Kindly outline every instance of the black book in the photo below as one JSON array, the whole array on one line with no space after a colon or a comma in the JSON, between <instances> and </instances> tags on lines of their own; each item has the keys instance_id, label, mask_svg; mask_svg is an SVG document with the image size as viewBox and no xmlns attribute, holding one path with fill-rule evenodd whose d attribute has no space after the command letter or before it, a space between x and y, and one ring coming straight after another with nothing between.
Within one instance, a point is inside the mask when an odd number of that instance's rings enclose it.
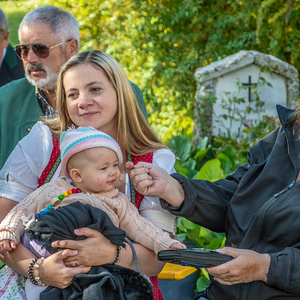
<instances>
[{"instance_id":1,"label":"black book","mask_svg":"<svg viewBox=\"0 0 300 300\"><path fill-rule=\"evenodd\" d=\"M202 268L214 266L230 261L232 258L231 256L222 254L214 250L210 250L201 248L190 248L188 249L171 249L159 251L157 255L158 260L171 263L176 264L187 266L191 266L197 268Z\"/></svg>"}]
</instances>

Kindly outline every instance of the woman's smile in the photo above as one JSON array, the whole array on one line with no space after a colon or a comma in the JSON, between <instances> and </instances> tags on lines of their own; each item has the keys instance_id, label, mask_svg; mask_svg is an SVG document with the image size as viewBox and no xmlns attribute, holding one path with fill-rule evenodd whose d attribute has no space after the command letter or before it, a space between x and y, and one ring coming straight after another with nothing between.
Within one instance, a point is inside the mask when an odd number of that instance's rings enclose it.
<instances>
[{"instance_id":1,"label":"woman's smile","mask_svg":"<svg viewBox=\"0 0 300 300\"><path fill-rule=\"evenodd\" d=\"M88 112L80 113L79 115L80 117L84 117L87 118L92 117L98 114L100 112L94 111L90 111L92 112Z\"/></svg>"}]
</instances>

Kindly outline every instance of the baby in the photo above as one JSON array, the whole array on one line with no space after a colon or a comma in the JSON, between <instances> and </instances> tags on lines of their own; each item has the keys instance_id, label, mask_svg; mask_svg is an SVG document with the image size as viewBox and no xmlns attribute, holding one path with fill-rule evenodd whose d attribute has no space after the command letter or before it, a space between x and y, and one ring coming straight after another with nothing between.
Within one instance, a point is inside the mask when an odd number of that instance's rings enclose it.
<instances>
[{"instance_id":1,"label":"baby","mask_svg":"<svg viewBox=\"0 0 300 300\"><path fill-rule=\"evenodd\" d=\"M47 206L62 206L77 201L94 206L103 210L109 215L114 225L124 230L127 237L156 252L170 248L187 248L184 244L170 238L168 234L159 229L146 219L140 216L136 208L128 199L124 194L119 192L115 186L118 182L121 174L119 168L122 164L123 158L120 147L115 140L106 134L91 127L83 127L76 130L69 130L63 133L61 139L61 144L62 168L65 175L70 178L62 177L41 187L27 197L19 204L13 208L0 225L0 253L12 250L19 241L24 232L25 228L23 224L24 217L34 213L35 215L48 210ZM28 228L30 223L34 223L33 218L26 220ZM70 194L60 197L64 200L59 200L59 196L65 194L63 192ZM73 187L77 188L77 193L72 193Z\"/></svg>"},{"instance_id":2,"label":"baby","mask_svg":"<svg viewBox=\"0 0 300 300\"><path fill-rule=\"evenodd\" d=\"M119 168L123 162L122 152L116 141L106 134L91 127L83 127L63 132L60 143L61 152L62 170L67 177L64 176L37 189L12 209L0 225L0 253L13 250L20 241L26 227L29 228L38 223L38 217L54 207L64 206L79 200L82 204L89 204L107 213L113 224L125 231L128 238L152 250L156 253L161 250L173 248L187 248L184 244L170 238L169 234L156 227L148 220L140 216L136 207L130 202L126 196L115 187L119 180L121 173ZM39 256L51 255L47 253ZM34 249L36 243L31 245Z\"/></svg>"}]
</instances>

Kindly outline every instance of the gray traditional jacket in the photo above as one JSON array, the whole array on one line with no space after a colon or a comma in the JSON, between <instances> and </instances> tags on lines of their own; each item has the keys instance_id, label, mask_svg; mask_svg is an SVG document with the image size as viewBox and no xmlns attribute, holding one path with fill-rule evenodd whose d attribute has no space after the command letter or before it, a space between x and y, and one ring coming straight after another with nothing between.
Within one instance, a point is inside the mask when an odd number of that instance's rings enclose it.
<instances>
[{"instance_id":1,"label":"gray traditional jacket","mask_svg":"<svg viewBox=\"0 0 300 300\"><path fill-rule=\"evenodd\" d=\"M276 106L282 125L251 148L248 153L248 164L242 166L224 179L214 182L198 180L190 180L179 174L172 174L182 185L185 192L185 199L180 207L172 207L161 199L162 206L174 214L182 216L213 231L226 233L226 246L232 246L242 249L249 249L262 253L268 253L271 257L271 262L267 282L258 281L230 286L220 284L211 278L211 283L207 290L209 300L229 299L234 300L300 299L300 181L295 182L300 169L300 128L293 128L292 118L295 112L281 106Z\"/></svg>"}]
</instances>

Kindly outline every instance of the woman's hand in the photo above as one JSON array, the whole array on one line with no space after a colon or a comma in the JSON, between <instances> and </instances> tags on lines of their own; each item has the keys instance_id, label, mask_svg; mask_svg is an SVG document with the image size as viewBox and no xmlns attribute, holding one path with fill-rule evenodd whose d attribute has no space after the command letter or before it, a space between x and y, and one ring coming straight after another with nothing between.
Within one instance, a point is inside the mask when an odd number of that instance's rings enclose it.
<instances>
[{"instance_id":1,"label":"woman's hand","mask_svg":"<svg viewBox=\"0 0 300 300\"><path fill-rule=\"evenodd\" d=\"M227 247L218 250L219 253L226 254L232 256L234 259L228 262L215 267L206 268L206 269L210 275L214 276L214 279L222 284L227 285L231 285L239 283L246 283L251 282L257 280L266 281L266 274L269 268L271 257L267 254L261 254L251 250L238 249L234 248Z\"/></svg>"},{"instance_id":2,"label":"woman's hand","mask_svg":"<svg viewBox=\"0 0 300 300\"><path fill-rule=\"evenodd\" d=\"M125 165L125 170L129 175L133 183L136 190L143 195L148 196L158 197L163 199L169 203L173 206L179 206L183 202L184 198L184 192L181 185L177 180L172 177L163 169L155 165L148 163L140 162L135 165L131 162L127 162Z\"/></svg>"},{"instance_id":3,"label":"woman's hand","mask_svg":"<svg viewBox=\"0 0 300 300\"><path fill-rule=\"evenodd\" d=\"M87 228L81 228L74 231L75 235L83 235L87 237L85 240L76 241L72 240L68 240L56 241L52 243L53 247L67 248L75 251L74 254L64 258L64 264L69 267L75 269L75 265L74 261L76 261L76 265L81 267L86 266L94 266L101 265L113 262L116 256L116 245L112 244L106 237L99 232L95 230ZM158 261L155 253L139 244L133 244L137 255L141 273L150 276L155 276L160 272L164 265L164 263ZM136 268L133 253L130 246L126 243L126 248L121 248L120 256L118 262L115 264L135 270Z\"/></svg>"},{"instance_id":4,"label":"woman's hand","mask_svg":"<svg viewBox=\"0 0 300 300\"><path fill-rule=\"evenodd\" d=\"M72 240L66 240L56 241L52 243L52 247L66 248L73 250L77 250L75 255L69 256L64 259L64 262L67 267L73 267L77 266L82 267L88 267L100 265L113 262L115 258L116 252L116 245L112 244L104 235L97 231L92 229L87 228L75 229L74 233L79 236L84 236L88 237L84 240L80 240L76 241Z\"/></svg>"},{"instance_id":5,"label":"woman's hand","mask_svg":"<svg viewBox=\"0 0 300 300\"><path fill-rule=\"evenodd\" d=\"M44 260L44 262L40 265L39 274L42 282L46 285L57 287L63 289L70 285L74 276L80 273L85 273L89 271L91 267L76 267L70 268L66 267L64 263L64 259L71 258L77 255L77 251L73 250L65 249L50 256Z\"/></svg>"}]
</instances>

